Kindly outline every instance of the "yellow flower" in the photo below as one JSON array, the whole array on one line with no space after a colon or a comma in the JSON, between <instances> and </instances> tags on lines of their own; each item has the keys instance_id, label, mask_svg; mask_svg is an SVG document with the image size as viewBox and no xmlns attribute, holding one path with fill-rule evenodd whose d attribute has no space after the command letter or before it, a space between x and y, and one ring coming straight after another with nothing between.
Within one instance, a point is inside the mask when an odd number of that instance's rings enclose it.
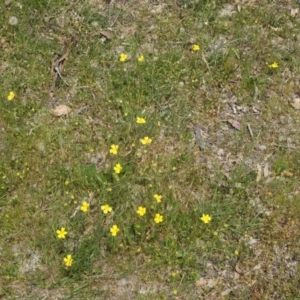
<instances>
[{"instance_id":1,"label":"yellow flower","mask_svg":"<svg viewBox=\"0 0 300 300\"><path fill-rule=\"evenodd\" d=\"M138 61L141 62L143 62L145 59L143 55L142 55L138 57Z\"/></svg>"},{"instance_id":2,"label":"yellow flower","mask_svg":"<svg viewBox=\"0 0 300 300\"><path fill-rule=\"evenodd\" d=\"M270 69L271 68L275 68L273 69L278 68L278 63L277 62L273 62L273 63L268 65Z\"/></svg>"},{"instance_id":3,"label":"yellow flower","mask_svg":"<svg viewBox=\"0 0 300 300\"><path fill-rule=\"evenodd\" d=\"M144 145L146 145L151 144L152 140L152 139L147 136L145 137L141 139L140 138L140 142Z\"/></svg>"},{"instance_id":4,"label":"yellow flower","mask_svg":"<svg viewBox=\"0 0 300 300\"><path fill-rule=\"evenodd\" d=\"M137 117L136 120L136 121L138 124L142 124L146 123L146 120L145 119L141 117Z\"/></svg>"},{"instance_id":5,"label":"yellow flower","mask_svg":"<svg viewBox=\"0 0 300 300\"><path fill-rule=\"evenodd\" d=\"M61 239L65 239L65 238L67 234L67 232L63 226L61 229L56 231L57 235L58 238Z\"/></svg>"},{"instance_id":6,"label":"yellow flower","mask_svg":"<svg viewBox=\"0 0 300 300\"><path fill-rule=\"evenodd\" d=\"M112 236L116 236L120 230L117 225L113 225L110 229L110 231L112 235Z\"/></svg>"},{"instance_id":7,"label":"yellow flower","mask_svg":"<svg viewBox=\"0 0 300 300\"><path fill-rule=\"evenodd\" d=\"M155 223L159 223L163 222L163 216L159 214L156 214L154 219Z\"/></svg>"},{"instance_id":8,"label":"yellow flower","mask_svg":"<svg viewBox=\"0 0 300 300\"><path fill-rule=\"evenodd\" d=\"M127 59L127 54L122 53L120 56L119 61L121 62L125 62Z\"/></svg>"},{"instance_id":9,"label":"yellow flower","mask_svg":"<svg viewBox=\"0 0 300 300\"><path fill-rule=\"evenodd\" d=\"M110 153L116 155L118 152L119 146L117 145L112 144L110 149Z\"/></svg>"},{"instance_id":10,"label":"yellow flower","mask_svg":"<svg viewBox=\"0 0 300 300\"><path fill-rule=\"evenodd\" d=\"M71 255L70 254L68 255L64 258L64 262L66 267L70 267L73 263L73 260Z\"/></svg>"},{"instance_id":11,"label":"yellow flower","mask_svg":"<svg viewBox=\"0 0 300 300\"><path fill-rule=\"evenodd\" d=\"M212 218L211 217L211 216L207 214L203 214L201 218L200 218L203 222L207 224L208 223L210 222Z\"/></svg>"},{"instance_id":12,"label":"yellow flower","mask_svg":"<svg viewBox=\"0 0 300 300\"><path fill-rule=\"evenodd\" d=\"M195 52L200 50L200 46L198 44L194 44L192 48L193 51Z\"/></svg>"},{"instance_id":13,"label":"yellow flower","mask_svg":"<svg viewBox=\"0 0 300 300\"><path fill-rule=\"evenodd\" d=\"M158 203L160 203L162 199L162 195L155 194L154 196L153 196Z\"/></svg>"},{"instance_id":14,"label":"yellow flower","mask_svg":"<svg viewBox=\"0 0 300 300\"><path fill-rule=\"evenodd\" d=\"M112 212L112 207L111 207L107 204L101 206L101 209L105 215L106 214L109 212Z\"/></svg>"},{"instance_id":15,"label":"yellow flower","mask_svg":"<svg viewBox=\"0 0 300 300\"><path fill-rule=\"evenodd\" d=\"M8 95L7 97L8 101L12 101L14 99L15 95L15 94L12 90Z\"/></svg>"},{"instance_id":16,"label":"yellow flower","mask_svg":"<svg viewBox=\"0 0 300 300\"><path fill-rule=\"evenodd\" d=\"M90 204L88 202L84 201L83 200L81 207L81 211L86 212L87 212L87 211L89 208Z\"/></svg>"},{"instance_id":17,"label":"yellow flower","mask_svg":"<svg viewBox=\"0 0 300 300\"><path fill-rule=\"evenodd\" d=\"M143 216L146 212L146 208L141 206L137 208L139 209L136 211L138 215L139 214L141 216Z\"/></svg>"},{"instance_id":18,"label":"yellow flower","mask_svg":"<svg viewBox=\"0 0 300 300\"><path fill-rule=\"evenodd\" d=\"M114 170L116 174L118 174L122 171L122 167L119 163L115 165Z\"/></svg>"}]
</instances>

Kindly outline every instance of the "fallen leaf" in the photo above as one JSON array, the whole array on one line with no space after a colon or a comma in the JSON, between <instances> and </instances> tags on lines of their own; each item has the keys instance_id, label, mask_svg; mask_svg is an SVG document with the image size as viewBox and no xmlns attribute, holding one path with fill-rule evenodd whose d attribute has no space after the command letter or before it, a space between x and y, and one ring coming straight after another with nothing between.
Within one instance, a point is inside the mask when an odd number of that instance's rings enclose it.
<instances>
[{"instance_id":1,"label":"fallen leaf","mask_svg":"<svg viewBox=\"0 0 300 300\"><path fill-rule=\"evenodd\" d=\"M293 177L293 173L292 173L287 170L283 170L285 171L282 171L280 175L283 177Z\"/></svg>"},{"instance_id":2,"label":"fallen leaf","mask_svg":"<svg viewBox=\"0 0 300 300\"><path fill-rule=\"evenodd\" d=\"M56 107L51 111L53 115L58 117L60 116L67 115L71 112L71 108L67 107L69 106L64 105L60 105Z\"/></svg>"},{"instance_id":3,"label":"fallen leaf","mask_svg":"<svg viewBox=\"0 0 300 300\"><path fill-rule=\"evenodd\" d=\"M215 286L218 282L218 280L216 279L209 279L201 277L200 279L195 282L195 285L198 287L202 287L207 286L211 288Z\"/></svg>"},{"instance_id":4,"label":"fallen leaf","mask_svg":"<svg viewBox=\"0 0 300 300\"><path fill-rule=\"evenodd\" d=\"M269 170L269 167L267 163L266 162L263 170L264 177L268 177L271 173Z\"/></svg>"},{"instance_id":5,"label":"fallen leaf","mask_svg":"<svg viewBox=\"0 0 300 300\"><path fill-rule=\"evenodd\" d=\"M112 33L109 31L107 31L103 30L99 32L100 34L100 35L104 36L107 40L111 40L112 38Z\"/></svg>"},{"instance_id":6,"label":"fallen leaf","mask_svg":"<svg viewBox=\"0 0 300 300\"><path fill-rule=\"evenodd\" d=\"M292 8L290 12L292 17L296 16L298 14L299 10L298 8Z\"/></svg>"},{"instance_id":7,"label":"fallen leaf","mask_svg":"<svg viewBox=\"0 0 300 300\"><path fill-rule=\"evenodd\" d=\"M259 164L258 163L256 167L257 169L257 173L256 182L259 182L261 180L262 176L262 166Z\"/></svg>"},{"instance_id":8,"label":"fallen leaf","mask_svg":"<svg viewBox=\"0 0 300 300\"><path fill-rule=\"evenodd\" d=\"M295 98L290 102L291 106L295 108L296 109L300 109L300 98L296 97L298 98Z\"/></svg>"},{"instance_id":9,"label":"fallen leaf","mask_svg":"<svg viewBox=\"0 0 300 300\"><path fill-rule=\"evenodd\" d=\"M241 124L237 121L231 119L227 121L229 122L227 123L231 124L231 126L237 130L239 130L240 132L241 128Z\"/></svg>"}]
</instances>

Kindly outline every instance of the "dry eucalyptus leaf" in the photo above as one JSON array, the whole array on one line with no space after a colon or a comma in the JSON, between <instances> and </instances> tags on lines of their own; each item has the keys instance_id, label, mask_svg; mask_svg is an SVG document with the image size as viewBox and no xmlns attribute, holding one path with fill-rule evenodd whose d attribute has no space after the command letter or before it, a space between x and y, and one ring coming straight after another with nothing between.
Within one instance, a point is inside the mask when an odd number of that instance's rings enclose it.
<instances>
[{"instance_id":1,"label":"dry eucalyptus leaf","mask_svg":"<svg viewBox=\"0 0 300 300\"><path fill-rule=\"evenodd\" d=\"M51 111L53 115L58 117L60 116L67 115L71 112L71 108L67 107L69 106L64 105L60 105L56 107Z\"/></svg>"},{"instance_id":2,"label":"dry eucalyptus leaf","mask_svg":"<svg viewBox=\"0 0 300 300\"><path fill-rule=\"evenodd\" d=\"M102 30L101 32L100 30L100 35L104 36L107 40L111 40L112 38L112 33L109 31Z\"/></svg>"},{"instance_id":3,"label":"dry eucalyptus leaf","mask_svg":"<svg viewBox=\"0 0 300 300\"><path fill-rule=\"evenodd\" d=\"M294 107L296 109L300 109L300 98L294 98L290 103L292 107Z\"/></svg>"},{"instance_id":4,"label":"dry eucalyptus leaf","mask_svg":"<svg viewBox=\"0 0 300 300\"><path fill-rule=\"evenodd\" d=\"M227 121L229 122L227 123L231 124L231 126L237 130L239 130L240 132L241 128L241 124L237 121L231 119Z\"/></svg>"}]
</instances>

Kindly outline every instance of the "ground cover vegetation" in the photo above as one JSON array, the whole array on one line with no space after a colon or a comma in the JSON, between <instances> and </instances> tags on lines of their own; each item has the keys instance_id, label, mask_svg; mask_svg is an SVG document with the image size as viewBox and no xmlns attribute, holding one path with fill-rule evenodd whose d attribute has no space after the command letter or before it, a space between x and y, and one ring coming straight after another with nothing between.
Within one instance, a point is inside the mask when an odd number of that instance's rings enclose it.
<instances>
[{"instance_id":1,"label":"ground cover vegetation","mask_svg":"<svg viewBox=\"0 0 300 300\"><path fill-rule=\"evenodd\" d=\"M126 1L44 1L36 0L6 1L0 5L1 96L0 143L0 299L299 299L299 212L299 170L300 164L299 141L299 70L300 66L299 43L300 36L298 3L294 1L210 1L206 0Z\"/></svg>"}]
</instances>

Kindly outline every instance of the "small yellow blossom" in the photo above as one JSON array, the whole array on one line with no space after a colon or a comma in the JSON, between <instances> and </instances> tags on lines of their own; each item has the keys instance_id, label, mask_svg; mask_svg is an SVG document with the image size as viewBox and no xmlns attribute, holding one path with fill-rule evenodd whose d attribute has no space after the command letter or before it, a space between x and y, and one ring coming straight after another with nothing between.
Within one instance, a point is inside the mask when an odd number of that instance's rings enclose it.
<instances>
[{"instance_id":1,"label":"small yellow blossom","mask_svg":"<svg viewBox=\"0 0 300 300\"><path fill-rule=\"evenodd\" d=\"M239 251L237 250L235 250L234 253L235 255L239 255Z\"/></svg>"},{"instance_id":2,"label":"small yellow blossom","mask_svg":"<svg viewBox=\"0 0 300 300\"><path fill-rule=\"evenodd\" d=\"M119 147L118 145L112 144L110 149L110 153L114 155L117 155Z\"/></svg>"},{"instance_id":3,"label":"small yellow blossom","mask_svg":"<svg viewBox=\"0 0 300 300\"><path fill-rule=\"evenodd\" d=\"M274 63L268 65L269 67L270 68L274 68L272 69L278 68L278 63L276 62L272 62Z\"/></svg>"},{"instance_id":4,"label":"small yellow blossom","mask_svg":"<svg viewBox=\"0 0 300 300\"><path fill-rule=\"evenodd\" d=\"M151 144L152 140L152 139L147 136L145 137L141 139L140 138L140 142L144 145L146 145Z\"/></svg>"},{"instance_id":5,"label":"small yellow blossom","mask_svg":"<svg viewBox=\"0 0 300 300\"><path fill-rule=\"evenodd\" d=\"M112 212L112 207L107 204L101 206L101 209L105 215L106 214L109 212Z\"/></svg>"},{"instance_id":6,"label":"small yellow blossom","mask_svg":"<svg viewBox=\"0 0 300 300\"><path fill-rule=\"evenodd\" d=\"M67 232L63 226L61 229L56 231L57 235L58 238L61 239L65 239L65 238L67 234Z\"/></svg>"},{"instance_id":7,"label":"small yellow blossom","mask_svg":"<svg viewBox=\"0 0 300 300\"><path fill-rule=\"evenodd\" d=\"M112 235L112 236L116 236L120 230L117 225L113 225L110 229L110 231Z\"/></svg>"},{"instance_id":8,"label":"small yellow blossom","mask_svg":"<svg viewBox=\"0 0 300 300\"><path fill-rule=\"evenodd\" d=\"M163 216L159 214L156 214L154 219L155 223L159 223L163 222Z\"/></svg>"},{"instance_id":9,"label":"small yellow blossom","mask_svg":"<svg viewBox=\"0 0 300 300\"><path fill-rule=\"evenodd\" d=\"M145 118L139 117L136 118L136 123L141 124L147 123L146 122Z\"/></svg>"},{"instance_id":10,"label":"small yellow blossom","mask_svg":"<svg viewBox=\"0 0 300 300\"><path fill-rule=\"evenodd\" d=\"M90 204L88 202L84 201L83 201L80 209L82 210L80 211L87 212L88 211Z\"/></svg>"},{"instance_id":11,"label":"small yellow blossom","mask_svg":"<svg viewBox=\"0 0 300 300\"><path fill-rule=\"evenodd\" d=\"M203 222L207 224L208 223L210 222L212 218L211 217L211 216L207 214L203 214L201 218L200 218Z\"/></svg>"},{"instance_id":12,"label":"small yellow blossom","mask_svg":"<svg viewBox=\"0 0 300 300\"><path fill-rule=\"evenodd\" d=\"M141 216L143 216L146 212L146 208L141 206L137 208L139 209L136 211L138 215L139 214Z\"/></svg>"},{"instance_id":13,"label":"small yellow blossom","mask_svg":"<svg viewBox=\"0 0 300 300\"><path fill-rule=\"evenodd\" d=\"M15 95L15 94L12 90L8 95L7 97L8 101L12 101L14 99Z\"/></svg>"},{"instance_id":14,"label":"small yellow blossom","mask_svg":"<svg viewBox=\"0 0 300 300\"><path fill-rule=\"evenodd\" d=\"M121 165L121 163L120 165L119 163L115 165L114 170L116 174L117 174L121 173L122 169L123 169Z\"/></svg>"},{"instance_id":15,"label":"small yellow blossom","mask_svg":"<svg viewBox=\"0 0 300 300\"><path fill-rule=\"evenodd\" d=\"M125 62L127 59L127 54L122 53L119 58L120 63L121 62Z\"/></svg>"},{"instance_id":16,"label":"small yellow blossom","mask_svg":"<svg viewBox=\"0 0 300 300\"><path fill-rule=\"evenodd\" d=\"M162 199L162 195L156 194L153 196L158 203L160 203Z\"/></svg>"},{"instance_id":17,"label":"small yellow blossom","mask_svg":"<svg viewBox=\"0 0 300 300\"><path fill-rule=\"evenodd\" d=\"M69 185L70 182L67 180L65 181L65 185Z\"/></svg>"},{"instance_id":18,"label":"small yellow blossom","mask_svg":"<svg viewBox=\"0 0 300 300\"><path fill-rule=\"evenodd\" d=\"M72 256L70 255L71 254L67 255L64 259L65 266L68 267L72 266L73 262Z\"/></svg>"},{"instance_id":19,"label":"small yellow blossom","mask_svg":"<svg viewBox=\"0 0 300 300\"><path fill-rule=\"evenodd\" d=\"M143 62L145 59L143 55L142 55L138 57L138 61L141 62Z\"/></svg>"},{"instance_id":20,"label":"small yellow blossom","mask_svg":"<svg viewBox=\"0 0 300 300\"><path fill-rule=\"evenodd\" d=\"M200 50L200 46L198 44L194 44L192 48L193 51L195 52Z\"/></svg>"}]
</instances>

